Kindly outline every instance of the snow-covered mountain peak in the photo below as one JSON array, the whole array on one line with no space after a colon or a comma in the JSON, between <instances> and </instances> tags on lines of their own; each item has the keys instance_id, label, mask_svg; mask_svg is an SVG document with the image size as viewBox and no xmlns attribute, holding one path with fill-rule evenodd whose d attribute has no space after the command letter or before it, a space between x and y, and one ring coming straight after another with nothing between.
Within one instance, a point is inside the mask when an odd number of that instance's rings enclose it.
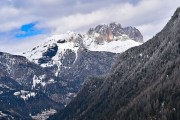
<instances>
[{"instance_id":1,"label":"snow-covered mountain peak","mask_svg":"<svg viewBox=\"0 0 180 120\"><path fill-rule=\"evenodd\" d=\"M130 27L122 28L121 24L113 22L114 23L99 25L94 28L90 28L87 34L83 35L73 32L69 31L63 34L58 35L54 35L44 40L44 43L41 44L31 50L22 54L25 56L31 61L44 67L50 67L55 65L59 66L58 67L59 70L61 65L62 68L62 66L67 68L68 66L62 64L65 55L66 57L68 53L70 55L75 59L70 63L74 63L78 56L78 51L85 49L87 50L94 51L100 51L116 53L121 53L130 48L141 44L140 42L136 42L137 40L141 40L141 34L140 32L138 33L136 28L132 27ZM137 36L132 36L135 35Z\"/></svg>"},{"instance_id":2,"label":"snow-covered mountain peak","mask_svg":"<svg viewBox=\"0 0 180 120\"><path fill-rule=\"evenodd\" d=\"M67 31L66 33L62 34L58 34L52 35L52 36L47 38L46 41L46 42L50 43L59 42L65 41L63 42L70 42L75 39L79 37L80 37L80 35L76 33L71 31Z\"/></svg>"},{"instance_id":3,"label":"snow-covered mountain peak","mask_svg":"<svg viewBox=\"0 0 180 120\"><path fill-rule=\"evenodd\" d=\"M45 67L48 66L52 66L57 63L54 63L60 60L60 56L61 58L66 51L67 50L71 50L75 52L76 53L80 46L80 42L78 41L83 41L80 39L82 39L80 35L76 33L68 31L64 34L56 35L54 35L45 39L45 42L38 46L33 48L33 49L27 52L24 52L22 55L27 57L30 61L37 63L35 64L40 64Z\"/></svg>"},{"instance_id":4,"label":"snow-covered mountain peak","mask_svg":"<svg viewBox=\"0 0 180 120\"><path fill-rule=\"evenodd\" d=\"M142 43L137 42L129 38L127 35L123 34L124 35L118 36L113 38L113 40L109 41L108 40L100 41L95 38L91 37L88 37L88 35L85 36L83 40L83 41L85 48L91 51L102 51L116 53L121 53L132 47L137 46L142 44ZM95 35L98 36L98 35L99 34Z\"/></svg>"}]
</instances>

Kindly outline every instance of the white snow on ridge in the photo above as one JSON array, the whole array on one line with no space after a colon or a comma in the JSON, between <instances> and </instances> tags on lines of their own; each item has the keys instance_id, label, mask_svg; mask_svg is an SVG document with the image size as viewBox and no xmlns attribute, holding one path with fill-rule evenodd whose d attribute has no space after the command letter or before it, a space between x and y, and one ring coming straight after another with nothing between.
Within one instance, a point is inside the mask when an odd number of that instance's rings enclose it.
<instances>
[{"instance_id":1,"label":"white snow on ridge","mask_svg":"<svg viewBox=\"0 0 180 120\"><path fill-rule=\"evenodd\" d=\"M54 109L48 109L50 110L45 110L40 113L36 114L38 115L33 116L29 115L31 116L33 120L45 120L49 118L49 116L50 116L56 113L57 111Z\"/></svg>"},{"instance_id":2,"label":"white snow on ridge","mask_svg":"<svg viewBox=\"0 0 180 120\"><path fill-rule=\"evenodd\" d=\"M63 55L66 50L66 49L70 49L74 51L76 53L77 53L78 47L76 47L75 42L72 40L78 37L79 35L73 32L67 32L67 33L59 35L54 35L51 37L47 38L44 42L45 43L43 43L37 47L36 47L29 51L22 54L22 56L23 56L27 57L30 61L35 62L37 65L38 63L39 58L41 58L44 52L46 52L48 48L52 47L56 44L58 46L58 50L56 55L53 57L51 62L44 64L40 65L43 67L52 66L55 64L58 64L60 67L61 63L59 63L59 60L62 55L63 57ZM58 41L63 41L64 40L67 42L63 43L58 43Z\"/></svg>"},{"instance_id":3,"label":"white snow on ridge","mask_svg":"<svg viewBox=\"0 0 180 120\"><path fill-rule=\"evenodd\" d=\"M142 44L137 42L136 42L132 40L127 40L125 41L113 41L108 43L106 42L102 43L104 44L98 45L94 45L94 44L89 46L87 49L91 51L103 51L115 53L121 53L132 47L138 46Z\"/></svg>"},{"instance_id":4,"label":"white snow on ridge","mask_svg":"<svg viewBox=\"0 0 180 120\"><path fill-rule=\"evenodd\" d=\"M1 111L0 112L0 118L3 117L9 116Z\"/></svg>"},{"instance_id":5,"label":"white snow on ridge","mask_svg":"<svg viewBox=\"0 0 180 120\"><path fill-rule=\"evenodd\" d=\"M33 83L31 88L33 89L37 86L35 85L42 85L40 86L44 87L48 84L52 84L57 82L55 80L51 78L47 81L44 81L44 80L46 77L46 75L44 75L38 76L34 75L32 82Z\"/></svg>"},{"instance_id":6,"label":"white snow on ridge","mask_svg":"<svg viewBox=\"0 0 180 120\"><path fill-rule=\"evenodd\" d=\"M92 37L92 36L90 37L86 35L84 38L83 42L87 49L91 51L102 51L116 53L121 53L132 47L138 46L142 44L143 43L140 43L130 39L127 35L124 34L124 35L116 37L113 38L113 41L107 42L108 41L104 41L98 44L96 42L95 37L99 36L97 35L96 35Z\"/></svg>"},{"instance_id":7,"label":"white snow on ridge","mask_svg":"<svg viewBox=\"0 0 180 120\"><path fill-rule=\"evenodd\" d=\"M22 90L18 91L13 93L15 94L12 95L17 96L18 96L24 100L24 101L29 99L31 97L35 97L36 95L36 93L34 92Z\"/></svg>"},{"instance_id":8,"label":"white snow on ridge","mask_svg":"<svg viewBox=\"0 0 180 120\"><path fill-rule=\"evenodd\" d=\"M42 84L40 85L44 87L46 84L46 83L42 81L45 77L45 75L44 75L38 77L35 75L34 74L33 81L32 89L36 87L37 84Z\"/></svg>"},{"instance_id":9,"label":"white snow on ridge","mask_svg":"<svg viewBox=\"0 0 180 120\"><path fill-rule=\"evenodd\" d=\"M92 51L102 51L116 53L121 53L132 47L137 46L143 44L130 39L127 35L124 34L120 36L113 36L113 39L110 41L106 40L100 41L96 40L99 35L100 34L96 33L93 35L84 35L82 36L76 33L72 32L66 32L65 34L57 35L53 35L53 36L48 38L40 45L34 48L30 51L26 52L23 54L22 55L26 57L31 61L37 64L39 59L42 58L43 54L43 53L47 52L48 49L56 45L57 45L58 49L58 50L55 56L52 57L52 60L47 63L44 63L40 65L43 67L50 67L56 65L58 66L57 70L55 74L57 77L62 65L60 59L63 59L64 53L65 55L66 50L70 49L71 50L76 54L76 60L78 56L78 50L80 47L84 47L89 50ZM80 40L83 44L84 46L79 45L78 41L76 41L76 39ZM36 81L33 85L37 84L41 81L36 80Z\"/></svg>"}]
</instances>

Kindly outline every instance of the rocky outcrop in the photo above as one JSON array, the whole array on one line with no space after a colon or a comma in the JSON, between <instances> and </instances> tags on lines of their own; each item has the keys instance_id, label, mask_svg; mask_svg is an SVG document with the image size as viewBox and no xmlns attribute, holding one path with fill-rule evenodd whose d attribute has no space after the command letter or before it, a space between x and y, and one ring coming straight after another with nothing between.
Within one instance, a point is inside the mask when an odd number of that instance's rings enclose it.
<instances>
[{"instance_id":1,"label":"rocky outcrop","mask_svg":"<svg viewBox=\"0 0 180 120\"><path fill-rule=\"evenodd\" d=\"M109 25L103 24L104 25L99 25L94 28L90 28L88 32L87 33L89 36L94 37L97 41L101 42L105 40L110 42L111 41L119 39L117 38L123 35L127 35L128 38L129 36L129 38L138 42L143 42L143 37L139 30L134 27L126 27L124 28L120 25L122 24L114 23L110 23Z\"/></svg>"},{"instance_id":2,"label":"rocky outcrop","mask_svg":"<svg viewBox=\"0 0 180 120\"><path fill-rule=\"evenodd\" d=\"M57 54L58 48L57 44L55 43L53 44L48 48L46 52L44 52L42 56L38 61L39 64L47 63L52 60L52 56L53 57Z\"/></svg>"},{"instance_id":3,"label":"rocky outcrop","mask_svg":"<svg viewBox=\"0 0 180 120\"><path fill-rule=\"evenodd\" d=\"M132 39L138 42L143 42L143 37L140 32L139 30L134 27L130 27L132 26L123 28L124 31L126 35L127 35Z\"/></svg>"}]
</instances>

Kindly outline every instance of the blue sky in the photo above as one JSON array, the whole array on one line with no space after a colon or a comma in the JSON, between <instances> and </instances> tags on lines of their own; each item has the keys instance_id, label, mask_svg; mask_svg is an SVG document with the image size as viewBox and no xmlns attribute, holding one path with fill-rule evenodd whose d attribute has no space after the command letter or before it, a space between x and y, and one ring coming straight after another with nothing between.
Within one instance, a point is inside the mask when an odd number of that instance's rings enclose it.
<instances>
[{"instance_id":1,"label":"blue sky","mask_svg":"<svg viewBox=\"0 0 180 120\"><path fill-rule=\"evenodd\" d=\"M118 22L123 26L133 26L139 29L142 33L146 41L153 36L163 28L172 15L176 8L180 6L179 0L161 0L0 0L0 47L0 51L3 51L13 53L24 50L35 45L40 41L37 40L42 40L49 36L53 34L59 34L64 33L67 31L73 31L83 33L87 32L88 29L102 23Z\"/></svg>"},{"instance_id":2,"label":"blue sky","mask_svg":"<svg viewBox=\"0 0 180 120\"><path fill-rule=\"evenodd\" d=\"M33 22L31 23L22 25L20 29L21 32L16 34L15 37L21 39L29 37L34 36L41 34L43 34L43 30L42 29L38 29L34 26L36 26L37 23L38 25L38 22Z\"/></svg>"}]
</instances>

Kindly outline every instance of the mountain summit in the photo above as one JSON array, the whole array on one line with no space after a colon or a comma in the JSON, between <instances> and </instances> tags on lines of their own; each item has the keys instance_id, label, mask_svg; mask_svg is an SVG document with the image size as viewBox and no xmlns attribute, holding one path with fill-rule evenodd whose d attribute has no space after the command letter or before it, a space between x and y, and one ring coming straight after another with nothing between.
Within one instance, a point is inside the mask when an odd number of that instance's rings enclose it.
<instances>
[{"instance_id":1,"label":"mountain summit","mask_svg":"<svg viewBox=\"0 0 180 120\"><path fill-rule=\"evenodd\" d=\"M71 100L75 98L77 94L82 87L88 77L96 75L100 76L109 72L112 65L116 60L118 55L131 47L137 46L143 44L130 39L128 35L123 34L115 40L98 42L97 38L91 37L87 34L83 35L69 31L64 34L58 35L54 35L44 40L41 44L36 46L30 50L22 53L22 56L13 55L5 53L0 53L0 119L5 117L6 119L10 119L14 116L14 119L28 119L42 117L43 120L48 117L48 115L52 114L68 105ZM1 118L1 114L3 115Z\"/></svg>"},{"instance_id":2,"label":"mountain summit","mask_svg":"<svg viewBox=\"0 0 180 120\"><path fill-rule=\"evenodd\" d=\"M93 77L88 80L84 85L83 89L79 93L75 99L63 110L50 119L56 119L69 120L71 119L82 120L146 120L158 119L159 120L180 120L180 73L179 75L180 67L180 8L178 8L174 14L171 19L163 29L163 30L154 37L142 45L130 49L120 55L117 62L113 66L110 73L103 77Z\"/></svg>"},{"instance_id":3,"label":"mountain summit","mask_svg":"<svg viewBox=\"0 0 180 120\"><path fill-rule=\"evenodd\" d=\"M31 61L37 64L39 64L43 67L48 67L52 66L56 64L63 65L60 61L65 53L70 50L74 54L75 58L76 59L77 59L78 51L86 50L93 51L100 51L116 53L121 53L130 48L142 44L141 42L143 42L143 38L140 32L136 28L132 27L130 27L122 28L120 24L115 23L111 23L108 25L99 25L94 28L90 28L87 33L87 34L83 35L73 32L69 31L64 34L57 35L53 35L53 36L46 39L43 43L38 46L35 46L32 50L24 52L23 52L22 56L26 57Z\"/></svg>"},{"instance_id":4,"label":"mountain summit","mask_svg":"<svg viewBox=\"0 0 180 120\"><path fill-rule=\"evenodd\" d=\"M99 25L94 28L90 28L88 32L87 33L88 35L92 37L92 36L100 42L105 40L107 41L111 41L115 40L122 39L122 36L127 37L128 37L133 40L139 42L143 42L143 37L140 32L139 30L134 27L129 26L129 27L122 28L121 24L113 22L108 25L107 24Z\"/></svg>"},{"instance_id":5,"label":"mountain summit","mask_svg":"<svg viewBox=\"0 0 180 120\"><path fill-rule=\"evenodd\" d=\"M48 38L40 45L35 47L31 50L23 53L22 55L24 56L32 62L46 69L50 69L56 77L60 77L65 85L63 88L66 93L57 94L56 92L52 93L56 96L51 98L57 102L61 102L66 106L73 97L67 98L70 90L74 97L88 76L97 75L101 75L108 72L112 64L115 60L119 54L132 47L142 44L133 40L127 35L123 32L120 33L121 29L120 24L111 23L110 25L114 35L113 40L109 41L105 38L99 43L99 39L92 35L99 34L106 34L100 32L100 28L98 33L94 33L90 34L90 32L84 35L69 31L63 34L59 35L54 35ZM98 30L97 26L95 30ZM103 29L101 32L104 32ZM71 90L68 89L71 88Z\"/></svg>"}]
</instances>

